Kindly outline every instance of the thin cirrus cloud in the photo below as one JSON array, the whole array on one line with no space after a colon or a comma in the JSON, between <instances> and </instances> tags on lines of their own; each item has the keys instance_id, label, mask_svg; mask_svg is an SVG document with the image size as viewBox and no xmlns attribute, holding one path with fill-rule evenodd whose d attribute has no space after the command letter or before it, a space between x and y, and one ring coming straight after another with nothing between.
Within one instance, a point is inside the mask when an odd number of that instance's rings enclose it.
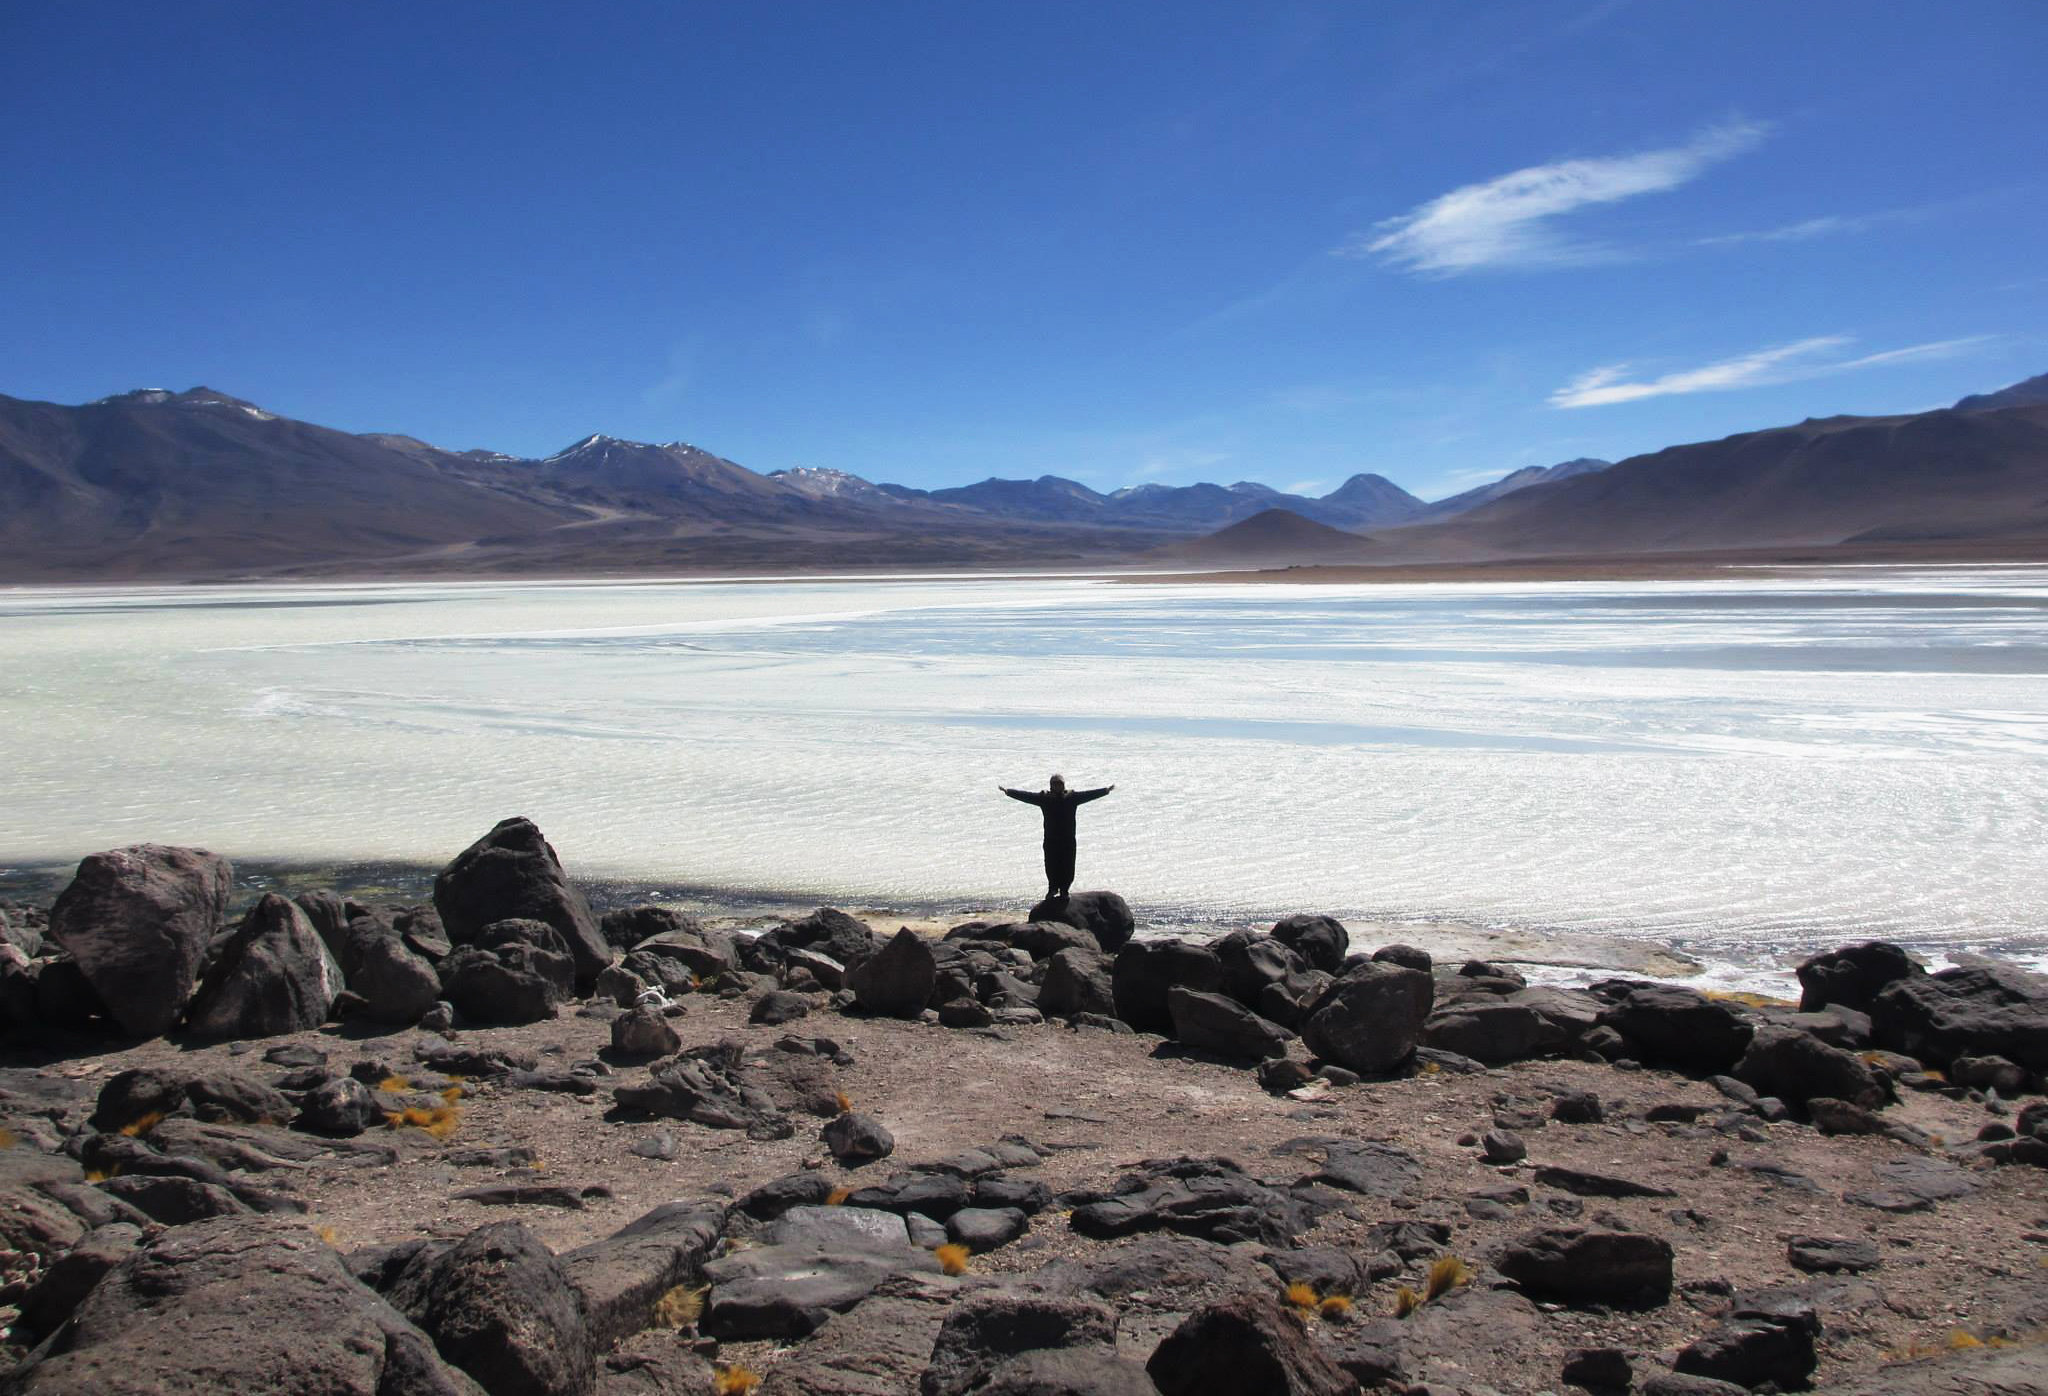
<instances>
[{"instance_id":1,"label":"thin cirrus cloud","mask_svg":"<svg viewBox=\"0 0 2048 1396\"><path fill-rule=\"evenodd\" d=\"M1770 132L1764 123L1732 122L1708 128L1684 144L1622 156L1567 160L1521 169L1486 182L1461 187L1386 221L1335 250L1339 256L1379 259L1387 265L1427 275L1448 276L1486 269L1535 269L1610 260L1621 254L1604 244L1570 236L1557 224L1574 211L1679 188L1718 164L1756 147Z\"/></svg>"},{"instance_id":2,"label":"thin cirrus cloud","mask_svg":"<svg viewBox=\"0 0 2048 1396\"><path fill-rule=\"evenodd\" d=\"M1852 336L1832 335L1809 338L1649 379L1631 379L1627 363L1593 368L1551 394L1547 402L1554 407L1566 409L1610 405L1659 397L1775 385L1895 363L1952 357L1988 342L1991 336L1974 336L1926 343L1845 358L1841 352L1854 342Z\"/></svg>"}]
</instances>

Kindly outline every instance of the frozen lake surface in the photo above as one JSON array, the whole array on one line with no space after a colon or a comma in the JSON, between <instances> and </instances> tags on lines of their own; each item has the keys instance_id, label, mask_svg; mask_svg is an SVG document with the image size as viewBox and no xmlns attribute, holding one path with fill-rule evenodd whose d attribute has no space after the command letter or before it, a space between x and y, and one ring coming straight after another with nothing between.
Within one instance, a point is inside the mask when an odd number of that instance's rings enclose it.
<instances>
[{"instance_id":1,"label":"frozen lake surface","mask_svg":"<svg viewBox=\"0 0 2048 1396\"><path fill-rule=\"evenodd\" d=\"M1025 905L1040 888L1035 811L1000 797L996 784L1040 786L1049 771L1117 792L1082 811L1079 886L1115 887L1159 922L1213 926L1308 909L1368 920L1655 937L1714 960L1761 965L1854 937L2038 953L2048 940L2048 568L1835 571L1792 582L1230 587L996 579L804 583L468 584L0 591L0 865L22 868L138 840L200 844L246 860L442 862L507 814L537 819L575 875L901 906Z\"/></svg>"}]
</instances>

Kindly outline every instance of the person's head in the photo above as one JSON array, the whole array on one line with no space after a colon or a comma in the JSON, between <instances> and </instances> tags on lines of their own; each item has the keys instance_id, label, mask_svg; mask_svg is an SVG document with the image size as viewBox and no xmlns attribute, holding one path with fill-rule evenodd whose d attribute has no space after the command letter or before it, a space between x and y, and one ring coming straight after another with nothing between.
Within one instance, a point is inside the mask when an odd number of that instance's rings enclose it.
<instances>
[{"instance_id":1,"label":"person's head","mask_svg":"<svg viewBox=\"0 0 2048 1396\"><path fill-rule=\"evenodd\" d=\"M1049 777L1048 786L1053 793L1063 793L1066 787L1062 775L1055 773Z\"/></svg>"}]
</instances>

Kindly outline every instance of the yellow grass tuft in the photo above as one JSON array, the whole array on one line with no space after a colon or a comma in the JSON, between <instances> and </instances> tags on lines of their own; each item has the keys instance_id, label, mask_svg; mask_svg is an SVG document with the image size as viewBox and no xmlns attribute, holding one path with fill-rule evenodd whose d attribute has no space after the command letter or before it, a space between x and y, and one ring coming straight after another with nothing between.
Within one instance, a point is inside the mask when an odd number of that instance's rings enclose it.
<instances>
[{"instance_id":1,"label":"yellow grass tuft","mask_svg":"<svg viewBox=\"0 0 2048 1396\"><path fill-rule=\"evenodd\" d=\"M1350 1296L1342 1294L1331 1294L1323 1298L1317 1306L1317 1311L1322 1318L1335 1321L1347 1320L1353 1315L1354 1301Z\"/></svg>"},{"instance_id":2,"label":"yellow grass tuft","mask_svg":"<svg viewBox=\"0 0 2048 1396\"><path fill-rule=\"evenodd\" d=\"M762 1379L759 1374L744 1366L735 1364L717 1367L713 1389L716 1396L750 1396L759 1386Z\"/></svg>"},{"instance_id":3,"label":"yellow grass tuft","mask_svg":"<svg viewBox=\"0 0 2048 1396\"><path fill-rule=\"evenodd\" d=\"M1950 1350L1959 1351L1984 1347L1983 1341L1964 1330L1958 1329L1951 1331L1946 1340L1946 1345Z\"/></svg>"},{"instance_id":4,"label":"yellow grass tuft","mask_svg":"<svg viewBox=\"0 0 2048 1396\"><path fill-rule=\"evenodd\" d=\"M439 1093L444 1102L453 1107L463 1096L463 1087L459 1085L450 1085Z\"/></svg>"},{"instance_id":5,"label":"yellow grass tuft","mask_svg":"<svg viewBox=\"0 0 2048 1396\"><path fill-rule=\"evenodd\" d=\"M1394 1317L1401 1319L1408 1317L1420 1307L1424 1301L1422 1296L1410 1287L1403 1285L1396 1291L1394 1310Z\"/></svg>"},{"instance_id":6,"label":"yellow grass tuft","mask_svg":"<svg viewBox=\"0 0 2048 1396\"><path fill-rule=\"evenodd\" d=\"M829 1206L840 1206L845 1204L852 1194L853 1189L842 1185L831 1189L826 1196L825 1203Z\"/></svg>"},{"instance_id":7,"label":"yellow grass tuft","mask_svg":"<svg viewBox=\"0 0 2048 1396\"><path fill-rule=\"evenodd\" d=\"M104 1182L110 1177L115 1175L118 1170L107 1170L95 1168L84 1171L83 1181L89 1184Z\"/></svg>"},{"instance_id":8,"label":"yellow grass tuft","mask_svg":"<svg viewBox=\"0 0 2048 1396\"><path fill-rule=\"evenodd\" d=\"M1467 1284L1472 1277L1472 1270L1458 1257L1448 1253L1433 1263L1427 1274L1424 1297L1425 1302L1439 1298L1453 1288Z\"/></svg>"},{"instance_id":9,"label":"yellow grass tuft","mask_svg":"<svg viewBox=\"0 0 2048 1396\"><path fill-rule=\"evenodd\" d=\"M394 1074L384 1078L377 1083L376 1089L381 1092L392 1093L402 1092L410 1089L412 1084L410 1078L401 1074Z\"/></svg>"},{"instance_id":10,"label":"yellow grass tuft","mask_svg":"<svg viewBox=\"0 0 2048 1396\"><path fill-rule=\"evenodd\" d=\"M316 1228L316 1234L320 1240L332 1247L339 1247L339 1233L336 1228L331 1225L322 1225Z\"/></svg>"},{"instance_id":11,"label":"yellow grass tuft","mask_svg":"<svg viewBox=\"0 0 2048 1396\"><path fill-rule=\"evenodd\" d=\"M1314 1288L1306 1282L1297 1281L1287 1285L1283 1293L1283 1299L1286 1304L1304 1313L1313 1312L1319 1303L1319 1297Z\"/></svg>"},{"instance_id":12,"label":"yellow grass tuft","mask_svg":"<svg viewBox=\"0 0 2048 1396\"><path fill-rule=\"evenodd\" d=\"M0 1150L12 1149L17 1146L19 1142L18 1138L13 1131L4 1127L0 1127Z\"/></svg>"},{"instance_id":13,"label":"yellow grass tuft","mask_svg":"<svg viewBox=\"0 0 2048 1396\"><path fill-rule=\"evenodd\" d=\"M653 1312L656 1325L671 1329L681 1329L695 1326L700 1318L709 1286L676 1286L665 1292L655 1303Z\"/></svg>"},{"instance_id":14,"label":"yellow grass tuft","mask_svg":"<svg viewBox=\"0 0 2048 1396\"><path fill-rule=\"evenodd\" d=\"M420 1128L436 1139L452 1138L459 1125L462 1110L452 1105L430 1108L409 1107L403 1111L386 1113L387 1127L394 1130L409 1127Z\"/></svg>"},{"instance_id":15,"label":"yellow grass tuft","mask_svg":"<svg viewBox=\"0 0 2048 1396\"><path fill-rule=\"evenodd\" d=\"M165 1111L152 1111L122 1127L119 1132L121 1135L133 1138L138 1137L150 1131L165 1118Z\"/></svg>"},{"instance_id":16,"label":"yellow grass tuft","mask_svg":"<svg viewBox=\"0 0 2048 1396\"><path fill-rule=\"evenodd\" d=\"M958 1276L967 1273L970 1250L964 1245L950 1243L936 1247L934 1254L940 1265L943 1273L950 1276Z\"/></svg>"},{"instance_id":17,"label":"yellow grass tuft","mask_svg":"<svg viewBox=\"0 0 2048 1396\"><path fill-rule=\"evenodd\" d=\"M841 1115L850 1112L854 1106L850 1097L843 1090L835 1092L835 1103L838 1111Z\"/></svg>"}]
</instances>

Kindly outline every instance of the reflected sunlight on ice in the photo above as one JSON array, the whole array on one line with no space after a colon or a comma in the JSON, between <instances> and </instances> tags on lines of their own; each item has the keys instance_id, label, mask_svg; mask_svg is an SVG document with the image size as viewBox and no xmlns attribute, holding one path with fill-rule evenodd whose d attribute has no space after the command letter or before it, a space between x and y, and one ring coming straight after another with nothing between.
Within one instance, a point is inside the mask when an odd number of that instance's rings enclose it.
<instances>
[{"instance_id":1,"label":"reflected sunlight on ice","mask_svg":"<svg viewBox=\"0 0 2048 1396\"><path fill-rule=\"evenodd\" d=\"M1854 936L1881 935L1931 945L2047 946L2048 571L1873 572L1707 584L1223 588L1020 580L727 584L343 586L0 593L0 747L10 779L0 815L0 861L59 861L138 839L205 844L242 857L441 861L505 814L536 817L575 872L913 903L1029 896L1036 880L1036 828L995 784L1038 784L1049 770L1119 789L1082 817L1081 884L1113 886L1164 915L1230 919L1299 910L1657 936L1743 959Z\"/></svg>"}]
</instances>

